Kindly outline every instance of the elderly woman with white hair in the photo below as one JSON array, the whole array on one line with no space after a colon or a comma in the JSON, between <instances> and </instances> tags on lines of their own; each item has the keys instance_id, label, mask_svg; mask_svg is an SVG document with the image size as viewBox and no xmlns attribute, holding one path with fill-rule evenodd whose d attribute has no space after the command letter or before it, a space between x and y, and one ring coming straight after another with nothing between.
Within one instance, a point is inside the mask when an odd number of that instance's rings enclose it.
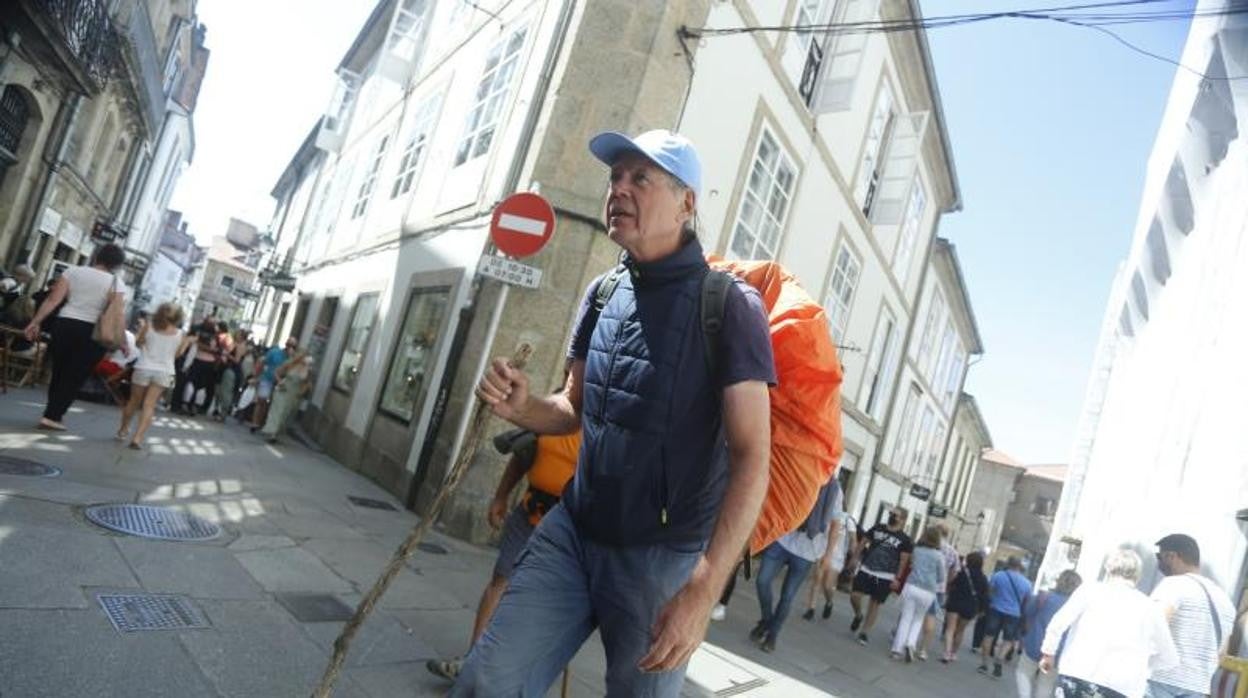
<instances>
[{"instance_id":1,"label":"elderly woman with white hair","mask_svg":"<svg viewBox=\"0 0 1248 698\"><path fill-rule=\"evenodd\" d=\"M1178 655L1160 606L1134 587L1140 577L1141 559L1135 552L1121 549L1112 554L1105 563L1105 577L1103 581L1085 583L1077 589L1067 602L1052 618L1042 643L1040 669L1045 673L1053 671L1055 654L1061 649L1056 696L1060 698L1143 698L1151 670L1177 666Z\"/></svg>"}]
</instances>

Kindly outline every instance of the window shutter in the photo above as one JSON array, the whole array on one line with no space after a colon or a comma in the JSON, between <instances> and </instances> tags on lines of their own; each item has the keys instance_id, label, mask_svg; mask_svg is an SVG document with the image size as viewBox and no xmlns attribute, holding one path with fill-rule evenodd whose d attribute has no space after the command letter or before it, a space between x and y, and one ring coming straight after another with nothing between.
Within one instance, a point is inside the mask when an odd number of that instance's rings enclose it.
<instances>
[{"instance_id":1,"label":"window shutter","mask_svg":"<svg viewBox=\"0 0 1248 698\"><path fill-rule=\"evenodd\" d=\"M905 212L911 188L914 184L919 154L929 118L929 111L904 115L896 119L887 150L887 156L883 166L879 186L871 206L871 221L878 225L897 225Z\"/></svg>"},{"instance_id":2,"label":"window shutter","mask_svg":"<svg viewBox=\"0 0 1248 698\"><path fill-rule=\"evenodd\" d=\"M824 74L817 89L812 110L816 114L821 114L848 110L851 106L854 87L869 34L864 31L830 35L824 53ZM843 0L835 23L846 24L870 22L877 16L880 0Z\"/></svg>"}]
</instances>

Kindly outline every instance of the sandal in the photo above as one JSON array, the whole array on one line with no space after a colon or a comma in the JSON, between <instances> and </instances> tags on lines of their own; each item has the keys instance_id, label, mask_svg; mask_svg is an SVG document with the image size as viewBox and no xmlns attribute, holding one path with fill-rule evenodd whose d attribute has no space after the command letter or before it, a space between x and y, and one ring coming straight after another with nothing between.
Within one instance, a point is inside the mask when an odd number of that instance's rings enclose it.
<instances>
[{"instance_id":1,"label":"sandal","mask_svg":"<svg viewBox=\"0 0 1248 698\"><path fill-rule=\"evenodd\" d=\"M40 419L36 426L37 429L53 431L66 431L67 427L63 423L54 421L46 418L40 418Z\"/></svg>"},{"instance_id":2,"label":"sandal","mask_svg":"<svg viewBox=\"0 0 1248 698\"><path fill-rule=\"evenodd\" d=\"M462 661L458 660L445 661L443 660L429 660L426 664L427 670L436 676L453 681L457 678L462 668Z\"/></svg>"}]
</instances>

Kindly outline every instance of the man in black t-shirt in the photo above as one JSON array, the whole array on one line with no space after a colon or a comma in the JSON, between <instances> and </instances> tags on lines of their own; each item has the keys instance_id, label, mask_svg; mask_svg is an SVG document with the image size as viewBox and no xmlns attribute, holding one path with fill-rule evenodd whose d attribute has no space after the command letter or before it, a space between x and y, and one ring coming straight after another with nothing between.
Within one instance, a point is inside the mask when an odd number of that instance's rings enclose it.
<instances>
[{"instance_id":1,"label":"man in black t-shirt","mask_svg":"<svg viewBox=\"0 0 1248 698\"><path fill-rule=\"evenodd\" d=\"M856 632L859 644L866 645L868 641L867 633L874 626L880 605L886 601L890 592L899 590L898 578L908 565L913 546L911 539L904 531L906 512L898 507L890 512L887 524L877 524L859 538L857 556L861 563L859 570L854 579L851 596L854 618L851 624L851 632ZM870 598L869 606L864 618L861 606L864 594Z\"/></svg>"}]
</instances>

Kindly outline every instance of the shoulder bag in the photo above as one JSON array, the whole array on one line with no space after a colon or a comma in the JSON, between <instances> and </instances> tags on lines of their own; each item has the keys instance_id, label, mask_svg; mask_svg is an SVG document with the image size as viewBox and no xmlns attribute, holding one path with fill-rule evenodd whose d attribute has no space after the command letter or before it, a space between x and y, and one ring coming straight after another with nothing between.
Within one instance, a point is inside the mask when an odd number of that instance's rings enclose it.
<instances>
[{"instance_id":1,"label":"shoulder bag","mask_svg":"<svg viewBox=\"0 0 1248 698\"><path fill-rule=\"evenodd\" d=\"M92 340L111 351L120 347L124 341L125 332L124 317L124 296L118 293L117 286L118 279L114 274L112 284L109 289L105 307L94 325L92 333Z\"/></svg>"}]
</instances>

